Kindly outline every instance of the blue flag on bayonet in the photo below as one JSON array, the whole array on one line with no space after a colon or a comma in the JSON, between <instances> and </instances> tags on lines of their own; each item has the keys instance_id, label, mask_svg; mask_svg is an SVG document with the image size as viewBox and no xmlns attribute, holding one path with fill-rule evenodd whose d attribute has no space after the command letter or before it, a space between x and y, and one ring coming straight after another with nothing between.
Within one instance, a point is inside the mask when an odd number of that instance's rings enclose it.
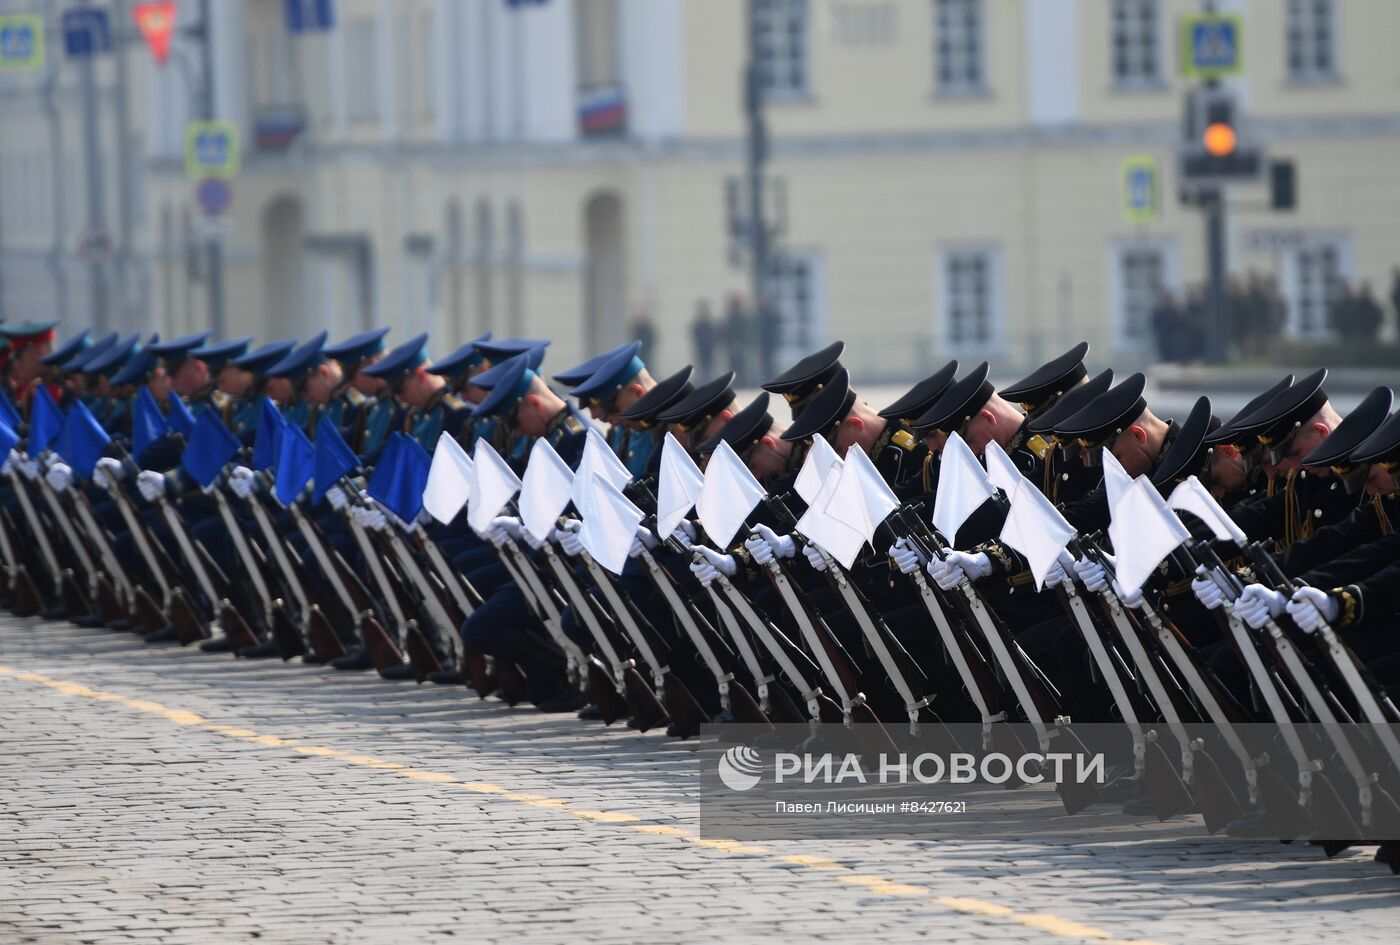
<instances>
[{"instance_id":1,"label":"blue flag on bayonet","mask_svg":"<svg viewBox=\"0 0 1400 945\"><path fill-rule=\"evenodd\" d=\"M81 400L77 401L68 410L54 446L55 451L70 467L73 471L85 478L90 477L97 461L103 454L111 438Z\"/></svg>"},{"instance_id":2,"label":"blue flag on bayonet","mask_svg":"<svg viewBox=\"0 0 1400 945\"><path fill-rule=\"evenodd\" d=\"M219 475L224 467L239 451L241 444L212 408L204 407L200 411L185 447L182 457L183 469L202 487L207 488Z\"/></svg>"},{"instance_id":3,"label":"blue flag on bayonet","mask_svg":"<svg viewBox=\"0 0 1400 945\"><path fill-rule=\"evenodd\" d=\"M359 459L346 443L335 424L327 416L322 416L317 426L315 448L313 502L319 502L327 490L359 465Z\"/></svg>"}]
</instances>

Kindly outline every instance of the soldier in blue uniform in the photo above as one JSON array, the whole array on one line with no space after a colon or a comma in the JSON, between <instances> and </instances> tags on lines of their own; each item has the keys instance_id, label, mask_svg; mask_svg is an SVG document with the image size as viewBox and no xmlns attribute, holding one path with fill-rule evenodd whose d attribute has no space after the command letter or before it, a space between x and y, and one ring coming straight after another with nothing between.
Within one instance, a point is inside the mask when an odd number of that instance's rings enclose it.
<instances>
[{"instance_id":1,"label":"soldier in blue uniform","mask_svg":"<svg viewBox=\"0 0 1400 945\"><path fill-rule=\"evenodd\" d=\"M518 586L504 577L504 567L494 562L467 575L477 589L494 588L460 628L465 647L517 664L525 671L530 700L544 711L574 711L582 705L566 684L564 656L529 609ZM530 367L531 355L527 352L505 360L477 377L475 383L490 392L473 410L477 416L499 417L518 436L545 439L572 468L581 460L587 429L584 419L546 384L535 368Z\"/></svg>"},{"instance_id":2,"label":"soldier in blue uniform","mask_svg":"<svg viewBox=\"0 0 1400 945\"><path fill-rule=\"evenodd\" d=\"M327 345L322 353L339 364L342 380L332 392L328 402L314 419L319 423L319 416L328 416L341 432L347 443L357 454L377 454L390 432L397 410L392 398L386 397L384 380L365 370L382 358L387 350L385 338L390 329L380 328L355 335L335 345Z\"/></svg>"},{"instance_id":3,"label":"soldier in blue uniform","mask_svg":"<svg viewBox=\"0 0 1400 945\"><path fill-rule=\"evenodd\" d=\"M638 429L624 421L620 414L657 385L639 355L641 342L633 342L606 353L598 362L592 374L570 391L582 407L586 407L594 419L610 425L609 443L634 476L644 475L656 443L646 431Z\"/></svg>"},{"instance_id":4,"label":"soldier in blue uniform","mask_svg":"<svg viewBox=\"0 0 1400 945\"><path fill-rule=\"evenodd\" d=\"M444 378L428 369L430 359L426 347L429 336L424 332L394 349L375 363L363 369L366 374L384 380L386 387L385 395L399 402L405 410L402 416L401 431L412 437L429 453L433 451L441 434L455 435L458 427L470 414L471 406L451 392Z\"/></svg>"},{"instance_id":5,"label":"soldier in blue uniform","mask_svg":"<svg viewBox=\"0 0 1400 945\"><path fill-rule=\"evenodd\" d=\"M255 436L263 398L270 395L271 380L265 373L268 368L280 361L296 346L296 339L287 339L266 344L231 359L219 372L218 386L230 399L231 408L228 417L228 426L246 446L252 445Z\"/></svg>"}]
</instances>

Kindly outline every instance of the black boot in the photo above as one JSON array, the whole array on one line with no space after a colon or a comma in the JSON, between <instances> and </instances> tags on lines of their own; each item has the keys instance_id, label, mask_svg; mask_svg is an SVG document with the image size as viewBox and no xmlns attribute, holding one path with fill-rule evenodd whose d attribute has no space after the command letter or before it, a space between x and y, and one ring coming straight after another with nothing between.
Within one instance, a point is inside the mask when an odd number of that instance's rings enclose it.
<instances>
[{"instance_id":1,"label":"black boot","mask_svg":"<svg viewBox=\"0 0 1400 945\"><path fill-rule=\"evenodd\" d=\"M176 642L178 638L176 629L173 625L169 625L159 630L150 632L143 635L143 640L148 643L171 642Z\"/></svg>"},{"instance_id":2,"label":"black boot","mask_svg":"<svg viewBox=\"0 0 1400 945\"><path fill-rule=\"evenodd\" d=\"M237 652L237 656L241 658L254 659L279 657L281 652L276 640L271 638L251 647L245 647Z\"/></svg>"},{"instance_id":3,"label":"black boot","mask_svg":"<svg viewBox=\"0 0 1400 945\"><path fill-rule=\"evenodd\" d=\"M367 649L362 645L358 645L345 654L330 661L331 667L338 670L363 670L372 668L373 662Z\"/></svg>"},{"instance_id":4,"label":"black boot","mask_svg":"<svg viewBox=\"0 0 1400 945\"><path fill-rule=\"evenodd\" d=\"M414 679L414 672L412 666L407 663L399 663L401 664L392 665L378 671L381 678L394 681Z\"/></svg>"},{"instance_id":5,"label":"black boot","mask_svg":"<svg viewBox=\"0 0 1400 945\"><path fill-rule=\"evenodd\" d=\"M199 644L199 650L206 652L228 652L232 650L233 646L232 642L228 636L221 634Z\"/></svg>"}]
</instances>

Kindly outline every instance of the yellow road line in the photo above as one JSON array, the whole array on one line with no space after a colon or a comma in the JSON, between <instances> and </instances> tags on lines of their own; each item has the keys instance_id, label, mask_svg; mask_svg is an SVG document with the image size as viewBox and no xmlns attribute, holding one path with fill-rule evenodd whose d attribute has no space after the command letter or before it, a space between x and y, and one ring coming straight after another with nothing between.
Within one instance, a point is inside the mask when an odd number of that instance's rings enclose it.
<instances>
[{"instance_id":1,"label":"yellow road line","mask_svg":"<svg viewBox=\"0 0 1400 945\"><path fill-rule=\"evenodd\" d=\"M0 675L26 682L35 683L67 695L114 704L163 718L170 722L264 747L288 747L293 753L337 761L351 766L388 771L412 781L451 785L466 791L500 796L503 800L566 813L588 823L609 825L650 835L667 837L729 855L754 857L827 875L844 885L858 887L869 895L916 899L960 913L1014 923L1059 938L1096 941L1105 945L1155 945L1159 943L1119 940L1104 930L1051 914L1021 912L1006 906L974 898L935 895L928 887L901 883L881 876L858 874L837 860L811 855L780 854L761 846L724 838L702 837L681 828L644 822L634 815L575 807L564 800L510 789L486 782L463 780L451 774L418 768L376 757L257 733L250 729L215 723L195 713L143 699L136 699L0 664Z\"/></svg>"}]
</instances>

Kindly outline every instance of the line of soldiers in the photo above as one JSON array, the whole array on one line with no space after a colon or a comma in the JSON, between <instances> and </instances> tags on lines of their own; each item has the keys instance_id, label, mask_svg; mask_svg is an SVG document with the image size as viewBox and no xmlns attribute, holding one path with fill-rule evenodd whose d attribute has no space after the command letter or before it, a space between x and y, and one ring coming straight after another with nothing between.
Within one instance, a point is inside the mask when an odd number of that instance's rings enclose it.
<instances>
[{"instance_id":1,"label":"line of soldiers","mask_svg":"<svg viewBox=\"0 0 1400 945\"><path fill-rule=\"evenodd\" d=\"M1104 799L1162 817L1199 809L1212 832L1315 840L1330 854L1362 840L1382 841L1378 857L1400 869L1400 810L1392 798L1400 772L1394 693L1400 684L1399 585L1400 418L1390 388L1377 388L1344 419L1328 401L1325 370L1281 379L1223 422L1202 396L1182 421L1157 416L1144 398L1144 375L1088 374L1082 343L1010 386L994 387L985 362L967 371L952 360L881 410L853 389L838 342L799 361L741 406L730 374L693 384L691 367L655 380L631 343L545 379L546 340L480 338L433 362L423 334L389 350L383 328L328 346L325 332L305 342L77 336L53 350L53 324L12 326L0 431L5 454L1 540L9 608L252 657L278 657L474 689L478 695L689 738L706 722L806 723L814 733L861 732L866 748L924 737L946 722L980 722L987 748L1008 723L1029 722L1041 743L1077 744L1074 723L1125 722L1132 744L1106 746L1122 777L1105 790L1061 788L1069 812ZM1182 535L1143 581L1120 581L1127 489L1141 483L1137 498L1169 499ZM867 470L888 500L849 554L808 536L832 510L839 469ZM1021 481L1068 531L1053 561L1040 563L1008 526ZM1327 735L1250 745L1243 722L1322 723ZM999 484L941 530L934 526L978 478ZM604 547L622 528L625 554Z\"/></svg>"}]
</instances>

